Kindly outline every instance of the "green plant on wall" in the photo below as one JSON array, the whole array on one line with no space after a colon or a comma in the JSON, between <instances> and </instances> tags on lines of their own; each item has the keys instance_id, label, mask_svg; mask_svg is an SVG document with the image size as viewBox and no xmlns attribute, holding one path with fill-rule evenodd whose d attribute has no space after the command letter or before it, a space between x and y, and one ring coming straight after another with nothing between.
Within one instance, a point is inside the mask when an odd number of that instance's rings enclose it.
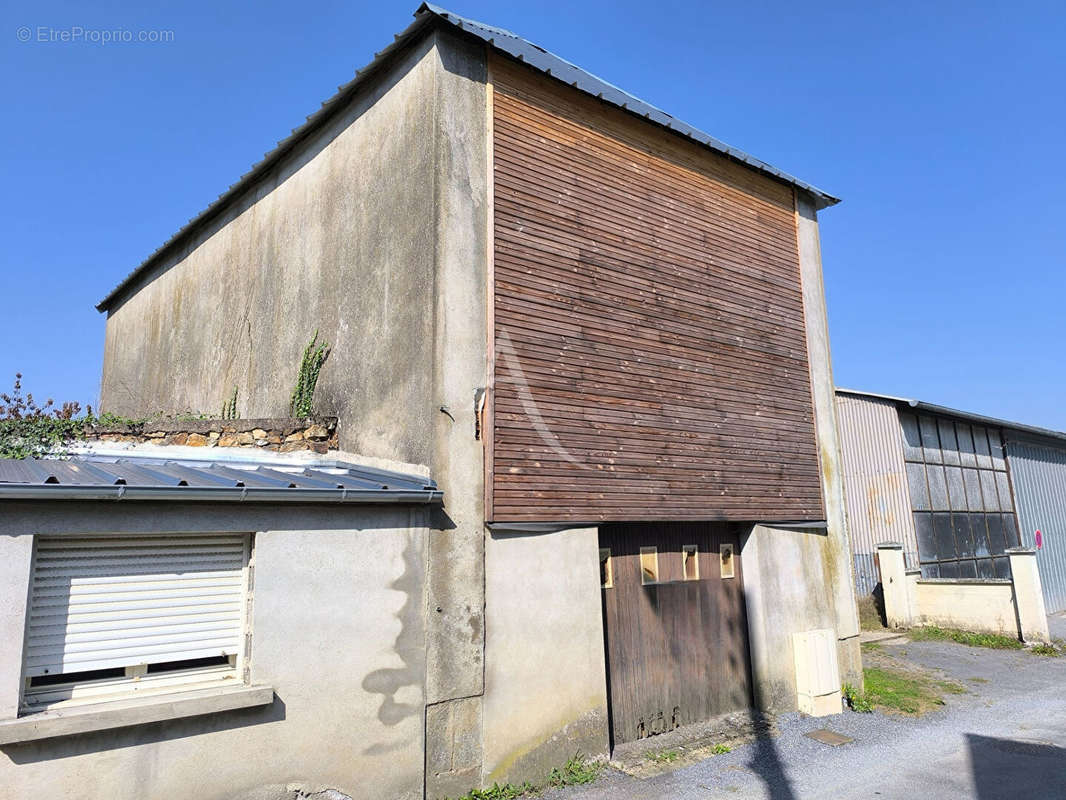
<instances>
[{"instance_id":1,"label":"green plant on wall","mask_svg":"<svg viewBox=\"0 0 1066 800\"><path fill-rule=\"evenodd\" d=\"M0 458L10 458L21 459L39 457L48 454L59 455L64 452L64 446L71 441L82 437L84 425L93 423L92 408L88 408L86 416L78 416L82 410L80 404L68 402L57 408L53 400L49 399L42 405L37 404L31 393L22 394L21 373L16 373L13 391L0 393Z\"/></svg>"},{"instance_id":2,"label":"green plant on wall","mask_svg":"<svg viewBox=\"0 0 1066 800\"><path fill-rule=\"evenodd\" d=\"M324 343L318 344L318 331L316 330L310 342L304 351L295 385L290 400L290 412L292 417L299 418L311 417L313 411L313 401L315 389L320 372L331 351L329 345Z\"/></svg>"},{"instance_id":3,"label":"green plant on wall","mask_svg":"<svg viewBox=\"0 0 1066 800\"><path fill-rule=\"evenodd\" d=\"M224 401L222 409L221 418L226 420L239 419L237 408L238 388L235 384L232 393L228 399Z\"/></svg>"}]
</instances>

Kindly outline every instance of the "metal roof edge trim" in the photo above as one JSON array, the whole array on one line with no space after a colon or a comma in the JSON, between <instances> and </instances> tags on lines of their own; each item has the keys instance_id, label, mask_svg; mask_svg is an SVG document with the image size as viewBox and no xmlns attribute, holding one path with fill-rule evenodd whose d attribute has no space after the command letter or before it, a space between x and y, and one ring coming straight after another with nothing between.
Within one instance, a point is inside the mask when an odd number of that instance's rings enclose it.
<instances>
[{"instance_id":1,"label":"metal roof edge trim","mask_svg":"<svg viewBox=\"0 0 1066 800\"><path fill-rule=\"evenodd\" d=\"M443 502L443 492L436 490L419 491L405 490L321 489L310 488L282 489L254 487L199 487L179 486L145 487L120 485L109 487L54 484L29 485L0 483L0 500L88 500L137 501L156 500L190 502L251 502L307 504L321 503L334 504L433 504Z\"/></svg>"},{"instance_id":2,"label":"metal roof edge trim","mask_svg":"<svg viewBox=\"0 0 1066 800\"><path fill-rule=\"evenodd\" d=\"M222 212L229 202L249 189L272 168L343 107L367 79L387 67L393 57L438 22L478 39L494 49L526 64L552 78L641 118L705 146L742 164L788 184L810 195L817 210L837 204L840 199L719 140L649 104L512 32L462 17L432 4L422 3L414 13L415 19L348 81L284 138L204 209L192 218L138 265L94 307L100 313L108 311L147 270L200 227L209 222ZM534 63L540 56L546 61L554 61L577 74L577 79L568 83L552 72L552 68ZM534 49L538 56L532 61L516 50L518 42ZM603 95L603 88L628 97L627 102L615 102ZM510 49L504 46L509 38L517 44ZM580 86L582 78L593 86Z\"/></svg>"},{"instance_id":3,"label":"metal roof edge trim","mask_svg":"<svg viewBox=\"0 0 1066 800\"><path fill-rule=\"evenodd\" d=\"M1066 441L1066 432L1062 432L961 410L913 399L862 391L838 388L834 389L837 395L846 395L871 398L904 404L913 409L944 416L950 416L1004 429L1020 432L1034 436Z\"/></svg>"}]
</instances>

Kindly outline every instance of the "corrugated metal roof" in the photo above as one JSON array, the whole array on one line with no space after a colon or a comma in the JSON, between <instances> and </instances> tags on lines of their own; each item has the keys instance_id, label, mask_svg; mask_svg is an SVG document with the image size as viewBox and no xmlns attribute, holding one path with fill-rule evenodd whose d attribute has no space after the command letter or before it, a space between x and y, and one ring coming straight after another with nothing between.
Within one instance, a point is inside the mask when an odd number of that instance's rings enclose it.
<instances>
[{"instance_id":1,"label":"corrugated metal roof","mask_svg":"<svg viewBox=\"0 0 1066 800\"><path fill-rule=\"evenodd\" d=\"M312 465L237 461L228 462L160 457L120 457L96 455L76 455L68 459L0 460L0 499L170 499L174 500L292 502L434 503L442 500L442 494L433 481L422 477L339 462L325 462Z\"/></svg>"},{"instance_id":2,"label":"corrugated metal roof","mask_svg":"<svg viewBox=\"0 0 1066 800\"><path fill-rule=\"evenodd\" d=\"M1066 432L1062 432L992 417L938 405L918 400L836 387L836 395L849 395L887 400L906 405L912 408L932 414L944 415L976 422L988 426L997 427L1043 437L1066 441Z\"/></svg>"},{"instance_id":3,"label":"corrugated metal roof","mask_svg":"<svg viewBox=\"0 0 1066 800\"><path fill-rule=\"evenodd\" d=\"M155 263L161 256L219 213L225 205L305 140L345 105L367 79L387 65L395 54L411 44L434 24L443 25L477 38L496 50L603 101L657 124L809 194L818 210L837 203L839 199L701 131L628 93L512 32L462 17L445 9L424 2L415 12L415 21L395 37L393 42L377 53L372 61L357 71L353 80L343 85L298 127L198 215L192 219L133 271L95 307L100 311L106 311L128 285Z\"/></svg>"}]
</instances>

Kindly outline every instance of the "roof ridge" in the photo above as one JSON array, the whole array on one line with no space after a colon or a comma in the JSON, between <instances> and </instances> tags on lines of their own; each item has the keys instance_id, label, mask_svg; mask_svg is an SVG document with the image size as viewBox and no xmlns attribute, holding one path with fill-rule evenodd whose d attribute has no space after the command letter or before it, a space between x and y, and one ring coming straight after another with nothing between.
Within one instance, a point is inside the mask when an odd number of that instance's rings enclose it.
<instances>
[{"instance_id":1,"label":"roof ridge","mask_svg":"<svg viewBox=\"0 0 1066 800\"><path fill-rule=\"evenodd\" d=\"M499 51L587 94L692 140L747 166L806 192L813 198L818 209L836 204L839 199L709 135L565 59L508 30L463 17L439 6L423 2L414 13L415 20L359 70L299 126L267 153L215 200L190 220L122 280L96 307L101 312L109 310L123 293L165 253L191 234L194 229L219 214L225 205L244 191L306 138L353 94L365 79L385 66L393 54L421 35L436 19L482 41Z\"/></svg>"}]
</instances>

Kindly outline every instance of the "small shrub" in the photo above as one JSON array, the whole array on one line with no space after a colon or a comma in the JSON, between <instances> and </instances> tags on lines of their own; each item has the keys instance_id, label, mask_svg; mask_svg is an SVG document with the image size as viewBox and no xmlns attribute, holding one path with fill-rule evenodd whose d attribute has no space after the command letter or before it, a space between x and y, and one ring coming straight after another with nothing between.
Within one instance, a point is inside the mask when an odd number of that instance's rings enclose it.
<instances>
[{"instance_id":1,"label":"small shrub","mask_svg":"<svg viewBox=\"0 0 1066 800\"><path fill-rule=\"evenodd\" d=\"M587 761L581 754L577 753L567 761L562 769L553 768L548 779L548 784L554 787L585 784L591 783L596 780L602 768L601 764Z\"/></svg>"},{"instance_id":2,"label":"small shrub","mask_svg":"<svg viewBox=\"0 0 1066 800\"><path fill-rule=\"evenodd\" d=\"M84 426L92 421L92 408L88 408L85 416L80 416L81 404L68 402L57 408L53 399L47 399L43 405L38 404L31 393L22 394L21 373L16 373L13 389L10 393L0 393L0 458L22 459L39 457L48 454L63 454L65 444L82 437Z\"/></svg>"},{"instance_id":3,"label":"small shrub","mask_svg":"<svg viewBox=\"0 0 1066 800\"><path fill-rule=\"evenodd\" d=\"M731 752L731 748L727 745L721 743L717 743L712 749L712 754L717 755L722 755Z\"/></svg>"},{"instance_id":4,"label":"small shrub","mask_svg":"<svg viewBox=\"0 0 1066 800\"><path fill-rule=\"evenodd\" d=\"M849 708L860 713L869 713L873 711L872 706L868 699L863 694L850 684L845 683L842 688L842 694Z\"/></svg>"},{"instance_id":5,"label":"small shrub","mask_svg":"<svg viewBox=\"0 0 1066 800\"><path fill-rule=\"evenodd\" d=\"M290 399L290 412L292 417L299 418L310 417L313 413L313 401L315 389L320 372L331 351L330 347L326 344L317 344L318 333L317 329L312 339L304 351L298 373L297 380Z\"/></svg>"}]
</instances>

